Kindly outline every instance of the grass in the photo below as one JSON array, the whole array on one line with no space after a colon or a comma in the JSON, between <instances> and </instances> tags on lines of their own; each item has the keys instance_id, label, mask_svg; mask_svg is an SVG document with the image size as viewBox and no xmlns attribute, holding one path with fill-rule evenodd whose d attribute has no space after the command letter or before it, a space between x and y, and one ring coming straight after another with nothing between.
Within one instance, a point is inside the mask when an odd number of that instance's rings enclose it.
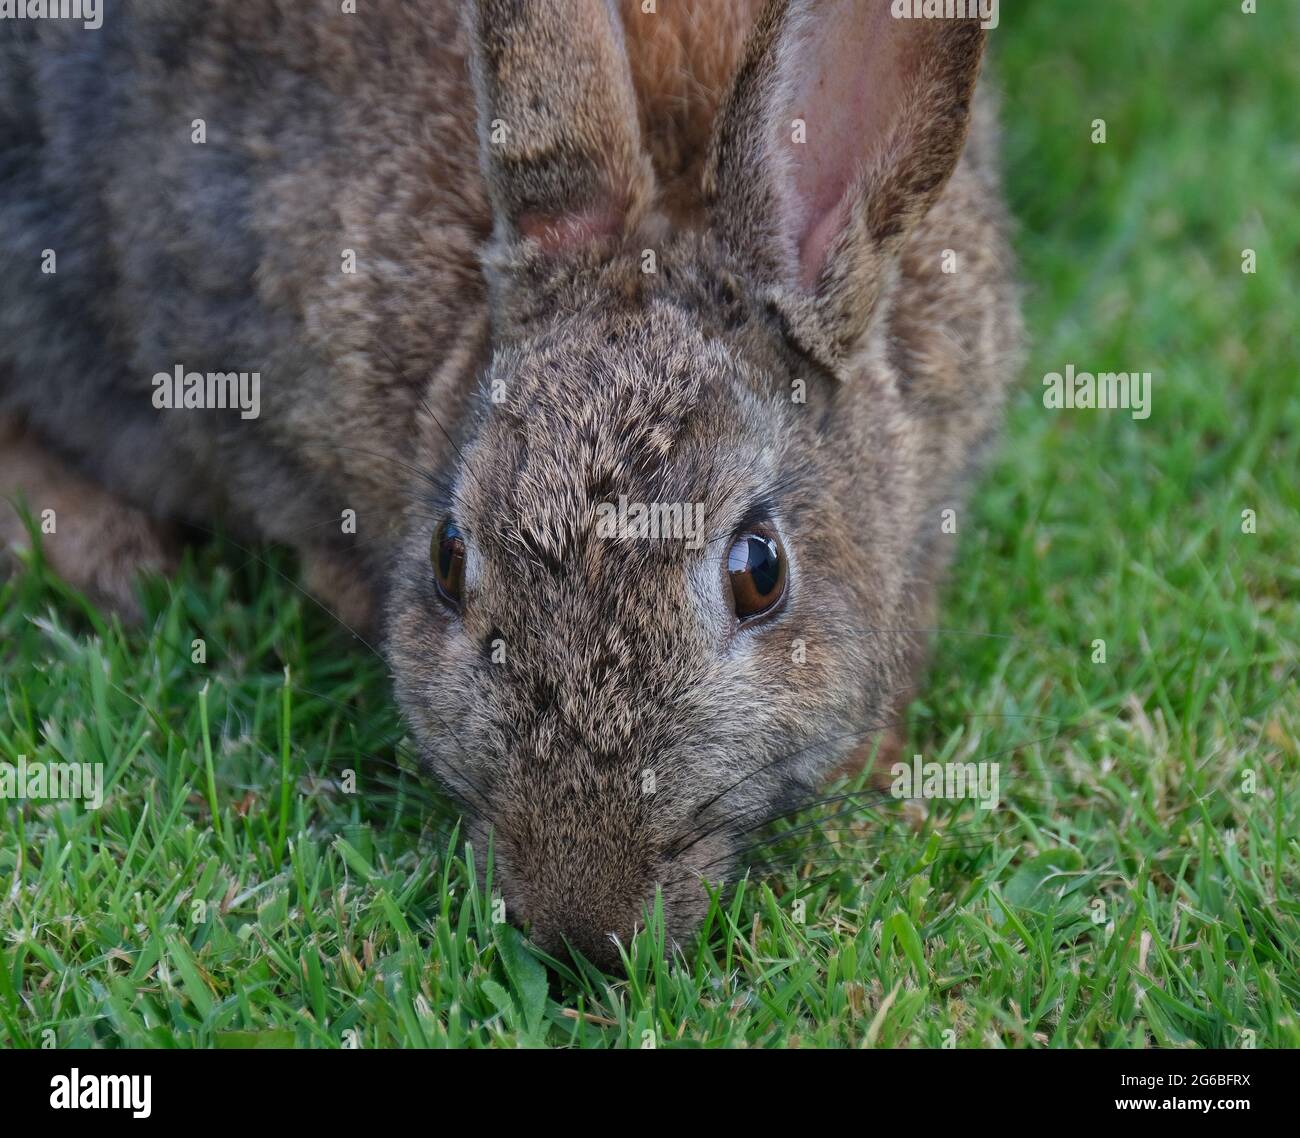
<instances>
[{"instance_id":1,"label":"grass","mask_svg":"<svg viewBox=\"0 0 1300 1138\"><path fill-rule=\"evenodd\" d=\"M1300 397L1296 388L1295 297L1300 290L1300 148L1293 128L1300 81L1296 11L1266 1L1252 17L1234 0L1016 4L993 37L1005 111L1007 161L1034 344L1001 450L967 519L926 694L911 710L910 747L931 759L1001 757L1003 808L991 816L958 803L934 808L923 825L894 808L803 816L772 842L768 871L717 899L694 955L665 965L647 933L632 947L626 975L560 972L553 977L477 889L453 817L434 790L402 770L400 729L379 662L340 633L288 582L288 558L216 544L195 551L178 580L152 588L147 628L124 634L34 562L0 589L0 759L105 762L108 798L97 813L70 802L0 806L0 1044L11 1046L815 1046L1300 1046L1300 799L1296 655L1300 533ZM1065 366L1153 372L1152 416L1044 410L1038 381ZM1107 120L1107 143L1089 141L1096 118ZM1245 248L1257 250L1257 272L1240 271Z\"/></svg>"}]
</instances>

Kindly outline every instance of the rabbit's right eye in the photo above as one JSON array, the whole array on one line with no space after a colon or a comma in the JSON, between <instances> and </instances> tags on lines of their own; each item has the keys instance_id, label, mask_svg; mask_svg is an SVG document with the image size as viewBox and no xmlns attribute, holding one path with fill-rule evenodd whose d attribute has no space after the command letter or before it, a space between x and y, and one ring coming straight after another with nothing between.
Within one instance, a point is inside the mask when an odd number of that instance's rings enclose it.
<instances>
[{"instance_id":1,"label":"rabbit's right eye","mask_svg":"<svg viewBox=\"0 0 1300 1138\"><path fill-rule=\"evenodd\" d=\"M459 607L462 600L465 560L465 543L463 535L454 522L447 520L440 525L434 536L431 551L436 583L441 598L452 607Z\"/></svg>"}]
</instances>

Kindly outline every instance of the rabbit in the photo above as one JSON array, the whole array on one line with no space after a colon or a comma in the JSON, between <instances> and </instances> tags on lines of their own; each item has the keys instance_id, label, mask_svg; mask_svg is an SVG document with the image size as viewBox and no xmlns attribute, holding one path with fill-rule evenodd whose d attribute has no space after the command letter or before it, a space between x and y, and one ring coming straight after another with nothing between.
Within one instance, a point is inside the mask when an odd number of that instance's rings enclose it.
<instances>
[{"instance_id":1,"label":"rabbit","mask_svg":"<svg viewBox=\"0 0 1300 1138\"><path fill-rule=\"evenodd\" d=\"M957 540L952 533L1016 375L1023 329L997 161L995 106L979 74L987 35L974 18L894 19L889 0L624 0L370 0L362 6L297 0L105 0L103 29L0 27L0 413L27 450L25 486L0 451L0 488L39 508L44 479L79 478L112 492L124 512L122 543L139 550L144 516L162 550L175 523L211 525L299 550L307 587L364 636L380 635L397 700L428 771L458 802L476 849L494 848L494 889L540 948L613 967L659 892L669 944L684 945L708 908L708 886L731 879L756 828L805 802L834 772L888 752L922 666L935 595ZM259 374L261 413L157 408L154 380L173 371ZM666 505L697 524L684 536L607 525L617 503L621 520ZM119 553L99 502L100 549Z\"/></svg>"}]
</instances>

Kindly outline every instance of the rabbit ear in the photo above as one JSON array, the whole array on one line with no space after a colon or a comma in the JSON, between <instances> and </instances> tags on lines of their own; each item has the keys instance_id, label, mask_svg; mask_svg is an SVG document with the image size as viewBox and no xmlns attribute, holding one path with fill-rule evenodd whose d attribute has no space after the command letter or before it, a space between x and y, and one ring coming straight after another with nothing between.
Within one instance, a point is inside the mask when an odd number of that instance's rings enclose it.
<instances>
[{"instance_id":1,"label":"rabbit ear","mask_svg":"<svg viewBox=\"0 0 1300 1138\"><path fill-rule=\"evenodd\" d=\"M634 226L652 193L650 165L641 148L635 98L618 15L607 0L474 0L471 7L472 65L478 102L482 163L495 216L498 243L530 238L547 251L560 252L600 237L620 235Z\"/></svg>"},{"instance_id":2,"label":"rabbit ear","mask_svg":"<svg viewBox=\"0 0 1300 1138\"><path fill-rule=\"evenodd\" d=\"M766 290L784 317L789 332L804 350L839 375L864 335L892 259L911 227L926 213L946 183L962 152L985 36L976 18L894 18L892 0L771 0L754 29L731 91L721 108L703 183L714 227Z\"/></svg>"}]
</instances>

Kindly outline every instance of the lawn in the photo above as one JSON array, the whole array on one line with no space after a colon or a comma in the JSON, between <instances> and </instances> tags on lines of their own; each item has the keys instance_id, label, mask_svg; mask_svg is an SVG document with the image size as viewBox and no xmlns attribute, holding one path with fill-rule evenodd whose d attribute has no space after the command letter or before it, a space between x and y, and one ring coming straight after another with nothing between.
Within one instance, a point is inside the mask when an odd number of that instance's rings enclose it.
<instances>
[{"instance_id":1,"label":"lawn","mask_svg":"<svg viewBox=\"0 0 1300 1138\"><path fill-rule=\"evenodd\" d=\"M894 803L841 797L779 826L755 852L750 877L719 897L691 953L666 963L647 931L618 976L546 968L478 890L453 812L410 768L382 663L324 616L295 585L288 555L216 541L194 550L174 582L151 585L146 626L125 632L53 578L39 561L0 587L0 758L106 763L105 804L0 802L0 1046L852 1046L989 1047L1300 1046L1300 723L1296 646L1300 623L1300 438L1296 298L1300 291L1300 8L1270 0L1244 15L1238 0L1007 4L994 39L993 73L1004 92L1005 153L1032 343L1001 447L964 523L927 685L910 712L908 754L1002 762L1001 808L931 803L927 819ZM1151 414L1043 408L1041 378L1069 364L1082 371L1152 372Z\"/></svg>"}]
</instances>

